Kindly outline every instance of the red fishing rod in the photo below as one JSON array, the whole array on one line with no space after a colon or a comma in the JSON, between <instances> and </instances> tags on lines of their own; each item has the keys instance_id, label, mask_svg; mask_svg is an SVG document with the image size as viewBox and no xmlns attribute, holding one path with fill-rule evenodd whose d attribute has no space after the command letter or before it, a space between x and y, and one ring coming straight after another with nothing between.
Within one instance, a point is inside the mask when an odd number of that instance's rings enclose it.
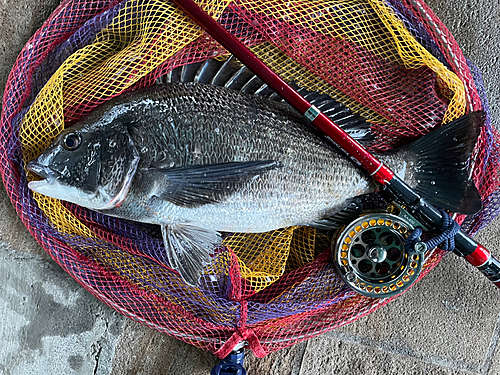
<instances>
[{"instance_id":1,"label":"red fishing rod","mask_svg":"<svg viewBox=\"0 0 500 375\"><path fill-rule=\"evenodd\" d=\"M447 214L437 209L414 191L389 168L381 162L313 105L312 105L260 60L242 43L225 29L191 0L173 0L174 3L203 28L216 40L244 64L326 136L330 138L338 147L345 151L350 158L373 177L395 200L400 202L410 209L411 214L428 227L434 230L441 228ZM469 237L464 231L460 230L454 235L455 245L454 253L463 257L471 264L477 268L500 289L500 262L492 256L489 250Z\"/></svg>"}]
</instances>

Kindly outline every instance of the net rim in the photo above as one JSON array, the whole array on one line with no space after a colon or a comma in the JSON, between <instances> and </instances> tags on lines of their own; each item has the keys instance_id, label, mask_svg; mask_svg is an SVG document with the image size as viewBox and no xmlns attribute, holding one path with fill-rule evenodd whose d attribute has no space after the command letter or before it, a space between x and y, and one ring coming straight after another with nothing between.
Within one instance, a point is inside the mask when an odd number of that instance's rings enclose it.
<instances>
[{"instance_id":1,"label":"net rim","mask_svg":"<svg viewBox=\"0 0 500 375\"><path fill-rule=\"evenodd\" d=\"M14 162L13 157L19 158L19 150L15 148L19 144L13 125L18 117L22 116L23 106L30 94L31 75L25 75L24 83L13 83L20 77L14 72L25 71L21 66L32 54L33 44L37 44L38 38L42 37L58 18L62 16L66 7L79 2L78 0L66 0L61 3L42 26L30 39L21 52L9 76L3 98L3 107L1 123L3 134L12 135L11 145L0 144L0 172L10 199L21 219L30 232L45 250L76 280L99 299L121 313L129 316L133 313L121 307L108 298L104 294L89 286L72 270L67 267L57 256L74 256L57 233L41 233L36 227L36 222L32 221L33 210L37 211L36 204L31 206L31 210L26 212L17 195L21 189L25 189L27 184L22 161ZM12 91L21 86L27 87L16 109L12 111ZM226 356L232 349L227 346L223 346L216 351L217 344L210 348L221 358ZM383 302L377 303L355 318L367 315L378 308L390 302L392 298ZM43 63L42 53L28 69L32 73ZM160 329L160 325L137 316L135 320L142 320L142 323ZM69 32L55 39L51 45L55 45L65 38L74 34ZM227 332L237 336L245 337L249 333L242 333L235 328ZM108 2L107 10L120 3L126 3L126 1L115 0ZM265 349L259 349L260 344L256 342L253 346L254 351L260 354L265 353ZM304 340L312 337L310 331L304 334ZM230 343L232 336L226 335L226 343ZM312 334L315 335L332 329L326 329ZM219 344L225 341L218 339L213 339ZM46 49L47 54L53 49ZM258 326L250 329L258 330ZM63 255L65 249L68 253ZM450 43L456 43L453 39ZM40 211L37 215L42 216ZM434 265L439 262L439 258Z\"/></svg>"}]
</instances>

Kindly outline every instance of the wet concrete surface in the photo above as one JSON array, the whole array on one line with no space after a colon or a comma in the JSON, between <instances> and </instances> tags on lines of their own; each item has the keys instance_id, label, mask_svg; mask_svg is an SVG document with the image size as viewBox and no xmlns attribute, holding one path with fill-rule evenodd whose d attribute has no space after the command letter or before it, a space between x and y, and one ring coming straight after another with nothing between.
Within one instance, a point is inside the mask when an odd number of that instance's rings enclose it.
<instances>
[{"instance_id":1,"label":"wet concrete surface","mask_svg":"<svg viewBox=\"0 0 500 375\"><path fill-rule=\"evenodd\" d=\"M12 375L39 374L207 374L218 361L213 355L145 327L120 315L97 300L61 269L32 238L17 216L2 186L0 190L0 305L0 374ZM412 289L384 308L343 328L258 359L249 353L245 363L249 374L309 375L316 374L473 374L491 375L500 373L500 349L498 343L500 332L500 294L485 278L459 258L450 255ZM500 88L498 76L500 69L500 4L496 1L432 1L427 2L449 28L466 55L482 69L494 125L500 125ZM21 48L57 5L58 0L18 1L14 2L0 1L0 53L2 57L0 71L0 88L2 92L9 72ZM500 221L498 218L476 237L500 258Z\"/></svg>"}]
</instances>

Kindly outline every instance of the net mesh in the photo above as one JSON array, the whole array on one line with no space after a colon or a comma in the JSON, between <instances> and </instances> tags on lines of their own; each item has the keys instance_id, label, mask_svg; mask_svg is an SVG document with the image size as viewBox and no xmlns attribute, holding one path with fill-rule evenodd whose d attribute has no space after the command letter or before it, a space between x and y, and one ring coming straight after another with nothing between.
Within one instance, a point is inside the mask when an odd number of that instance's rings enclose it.
<instances>
[{"instance_id":1,"label":"net mesh","mask_svg":"<svg viewBox=\"0 0 500 375\"><path fill-rule=\"evenodd\" d=\"M377 300L357 295L345 286L337 274L331 260L329 237L311 228L294 227L261 234L229 234L202 276L200 288L189 286L169 267L158 227L111 218L75 205L34 194L26 186L33 177L24 166L43 151L61 131L107 100L133 88L150 86L175 67L216 57L225 58L227 52L170 2L149 0L64 0L24 47L10 74L4 95L0 137L0 168L7 191L19 215L33 236L66 271L95 296L123 314L153 328L223 357L240 341L246 340L256 355L260 356L339 327L373 311L392 299ZM442 23L421 0L345 0L325 1L199 0L198 4L224 27L251 48L255 54L286 80L294 81L312 91L328 94L369 120L377 140L373 151L387 151L473 110L486 110L487 119L474 154L472 176L481 193L484 209L474 217L458 217L464 229L472 235L498 215L499 136L492 127L479 71L465 59L456 42ZM440 261L444 253L437 251L426 262L421 278ZM379 198L375 195L368 198L374 208Z\"/></svg>"}]
</instances>

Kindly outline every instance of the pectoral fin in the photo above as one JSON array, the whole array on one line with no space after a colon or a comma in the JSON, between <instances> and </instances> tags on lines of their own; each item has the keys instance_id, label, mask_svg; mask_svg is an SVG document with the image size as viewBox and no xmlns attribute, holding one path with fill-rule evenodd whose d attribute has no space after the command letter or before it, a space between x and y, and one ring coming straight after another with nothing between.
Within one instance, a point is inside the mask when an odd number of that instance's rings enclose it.
<instances>
[{"instance_id":1,"label":"pectoral fin","mask_svg":"<svg viewBox=\"0 0 500 375\"><path fill-rule=\"evenodd\" d=\"M209 263L211 258L210 255L221 243L221 238L219 232L212 230L198 227L188 223L174 223L176 224L162 225L161 229L168 260L171 267L179 272L181 277L190 285L197 286L199 281L200 275L205 264Z\"/></svg>"},{"instance_id":2,"label":"pectoral fin","mask_svg":"<svg viewBox=\"0 0 500 375\"><path fill-rule=\"evenodd\" d=\"M182 207L191 208L195 208L207 204L219 202L224 198L244 188L250 179L257 178L261 174L267 171L278 167L280 163L269 161L257 161L222 163L216 164L197 165L185 167L169 168L164 168L152 166L148 171L152 179L156 181L158 187L154 195L162 199L170 202Z\"/></svg>"}]
</instances>

